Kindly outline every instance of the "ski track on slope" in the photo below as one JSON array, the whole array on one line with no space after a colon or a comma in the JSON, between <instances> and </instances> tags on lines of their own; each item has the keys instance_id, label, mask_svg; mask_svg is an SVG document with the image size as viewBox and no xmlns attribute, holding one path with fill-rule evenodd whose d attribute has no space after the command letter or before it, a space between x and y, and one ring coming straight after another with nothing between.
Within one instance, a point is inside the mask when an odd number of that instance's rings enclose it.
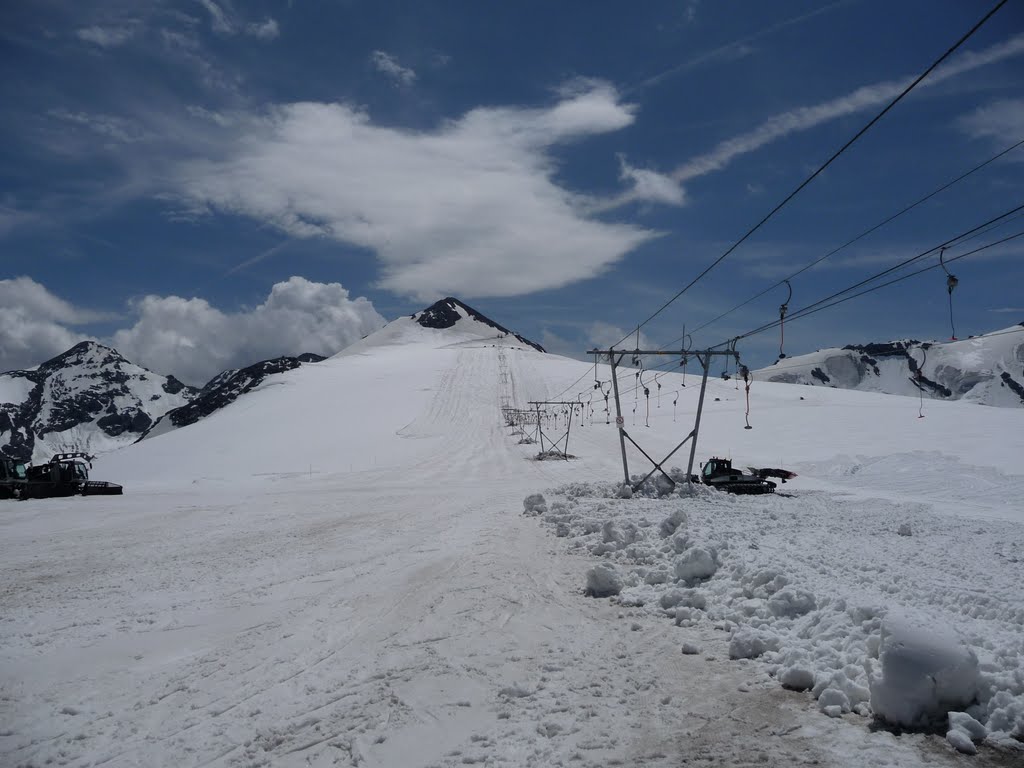
<instances>
[{"instance_id":1,"label":"ski track on slope","mask_svg":"<svg viewBox=\"0 0 1024 768\"><path fill-rule=\"evenodd\" d=\"M711 765L847 765L850 754L891 766L956 760L926 740L875 734L865 743L861 726L824 719L804 695L780 690L756 662L729 662L724 634L707 627L684 631L644 611L581 597L585 565L519 512L525 493L574 481L608 480L616 475L615 431L603 425L573 431L585 459L569 462L529 462L537 447L516 445L499 423L498 351L484 347L437 350L436 371L418 371L414 386L433 390L422 408L391 433L418 445L392 467L355 472L279 473L231 493L223 487L144 493L119 499L50 500L17 505L1 519L0 658L2 665L0 756L11 764L240 766L677 765L685 758ZM516 403L545 398L578 375L580 365L504 348ZM706 651L700 658L680 655L680 639L696 638ZM905 510L927 521L925 506Z\"/></svg>"}]
</instances>

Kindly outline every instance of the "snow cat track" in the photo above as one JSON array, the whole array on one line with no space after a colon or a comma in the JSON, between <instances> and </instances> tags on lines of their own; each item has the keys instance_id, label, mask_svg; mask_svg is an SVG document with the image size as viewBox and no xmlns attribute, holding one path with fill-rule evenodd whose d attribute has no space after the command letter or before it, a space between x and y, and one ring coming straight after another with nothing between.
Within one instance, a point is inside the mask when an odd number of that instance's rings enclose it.
<instances>
[{"instance_id":1,"label":"snow cat track","mask_svg":"<svg viewBox=\"0 0 1024 768\"><path fill-rule=\"evenodd\" d=\"M767 481L763 484L744 482L717 484L713 486L731 493L743 495L755 495L775 493L776 484Z\"/></svg>"}]
</instances>

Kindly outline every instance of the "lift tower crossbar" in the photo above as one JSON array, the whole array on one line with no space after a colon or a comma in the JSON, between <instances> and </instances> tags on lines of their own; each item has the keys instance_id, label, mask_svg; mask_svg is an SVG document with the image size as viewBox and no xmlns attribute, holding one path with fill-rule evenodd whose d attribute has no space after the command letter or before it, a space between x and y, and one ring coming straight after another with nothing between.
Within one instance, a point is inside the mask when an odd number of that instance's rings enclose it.
<instances>
[{"instance_id":1,"label":"lift tower crossbar","mask_svg":"<svg viewBox=\"0 0 1024 768\"><path fill-rule=\"evenodd\" d=\"M733 357L738 362L738 354L733 350L716 350L712 349L676 351L659 350L619 349L611 348L607 350L589 350L587 354L595 355L595 361L600 357L606 357L610 364L617 416L616 423L619 432L624 478L624 484L629 485L634 492L656 472L659 472L674 486L675 482L664 470L663 465L685 444L690 440L690 451L687 469L686 482L692 485L692 473L710 365L712 357ZM696 358L703 368L702 380L694 426L688 435L659 462L654 460L626 431L622 413L618 386L617 369L625 355L630 355L635 358L646 356L664 356L681 357L682 362L687 362L690 357ZM654 466L652 470L636 483L631 482L628 469L626 446L626 439Z\"/></svg>"},{"instance_id":2,"label":"lift tower crossbar","mask_svg":"<svg viewBox=\"0 0 1024 768\"><path fill-rule=\"evenodd\" d=\"M545 453L544 440L545 436L541 424L541 406L559 406L568 407L567 430L556 441L547 437L551 449L560 450L559 445L564 441L564 448L561 452L564 459L568 461L569 457L568 449L569 437L576 407L580 407L582 413L582 402L578 401L528 401L528 404L535 407L536 421L536 426L541 448L541 454Z\"/></svg>"}]
</instances>

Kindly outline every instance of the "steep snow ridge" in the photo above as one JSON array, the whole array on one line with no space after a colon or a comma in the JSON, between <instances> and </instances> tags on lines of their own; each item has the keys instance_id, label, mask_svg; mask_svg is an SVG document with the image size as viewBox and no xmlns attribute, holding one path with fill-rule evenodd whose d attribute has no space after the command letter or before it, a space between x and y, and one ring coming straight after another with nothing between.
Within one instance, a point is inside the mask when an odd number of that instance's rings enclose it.
<instances>
[{"instance_id":1,"label":"steep snow ridge","mask_svg":"<svg viewBox=\"0 0 1024 768\"><path fill-rule=\"evenodd\" d=\"M907 340L820 350L814 353L782 359L774 365L754 372L756 378L774 382L823 386L916 396L922 391L926 398L952 400L960 399L981 404L1008 407L1024 407L1024 329L1021 325L964 340L938 343Z\"/></svg>"},{"instance_id":2,"label":"steep snow ridge","mask_svg":"<svg viewBox=\"0 0 1024 768\"><path fill-rule=\"evenodd\" d=\"M82 450L92 453L108 451L132 442L158 418L167 411L187 403L196 390L184 385L172 376L165 377L129 362L113 349L93 342L82 342L64 353L30 370L0 374L0 394L4 395L0 408L0 452L23 461L44 459L61 450Z\"/></svg>"},{"instance_id":3,"label":"steep snow ridge","mask_svg":"<svg viewBox=\"0 0 1024 768\"><path fill-rule=\"evenodd\" d=\"M241 396L261 385L267 378L297 368L304 363L315 363L326 359L314 353L304 353L297 357L282 357L261 361L245 368L228 370L215 377L187 404L168 411L143 433L139 440L165 433L174 429L190 425L231 404Z\"/></svg>"}]
</instances>

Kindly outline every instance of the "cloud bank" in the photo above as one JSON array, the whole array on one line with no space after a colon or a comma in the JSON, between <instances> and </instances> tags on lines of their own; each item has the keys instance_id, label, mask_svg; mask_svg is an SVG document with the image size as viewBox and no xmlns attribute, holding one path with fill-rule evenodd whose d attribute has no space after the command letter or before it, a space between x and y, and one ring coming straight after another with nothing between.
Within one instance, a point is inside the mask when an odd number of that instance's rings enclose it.
<instances>
[{"instance_id":1,"label":"cloud bank","mask_svg":"<svg viewBox=\"0 0 1024 768\"><path fill-rule=\"evenodd\" d=\"M557 183L553 148L593 135L614 132L633 123L633 108L620 103L612 86L589 80L570 85L549 108L478 108L431 131L412 131L376 125L366 113L347 104L295 103L243 120L220 158L188 161L177 166L174 177L179 196L192 213L219 211L249 216L298 237L325 237L371 250L382 263L382 288L424 301L453 293L469 297L510 296L556 288L597 275L656 233L638 227L598 221L586 212L586 200ZM640 183L654 183L638 171L631 172Z\"/></svg>"},{"instance_id":2,"label":"cloud bank","mask_svg":"<svg viewBox=\"0 0 1024 768\"><path fill-rule=\"evenodd\" d=\"M340 283L319 283L295 276L274 285L265 301L252 309L226 313L202 299L150 295L131 303L135 323L99 340L116 348L131 361L163 374L171 374L198 387L223 370L245 366L263 359L306 352L331 355L384 325L385 321L367 298L352 298ZM0 371L33 366L90 337L74 330L78 326L111 319L109 315L76 308L28 277L0 281Z\"/></svg>"},{"instance_id":3,"label":"cloud bank","mask_svg":"<svg viewBox=\"0 0 1024 768\"><path fill-rule=\"evenodd\" d=\"M76 307L51 293L42 285L27 277L0 280L0 372L33 366L66 350L86 337L72 329L77 326L106 319L108 315Z\"/></svg>"}]
</instances>

